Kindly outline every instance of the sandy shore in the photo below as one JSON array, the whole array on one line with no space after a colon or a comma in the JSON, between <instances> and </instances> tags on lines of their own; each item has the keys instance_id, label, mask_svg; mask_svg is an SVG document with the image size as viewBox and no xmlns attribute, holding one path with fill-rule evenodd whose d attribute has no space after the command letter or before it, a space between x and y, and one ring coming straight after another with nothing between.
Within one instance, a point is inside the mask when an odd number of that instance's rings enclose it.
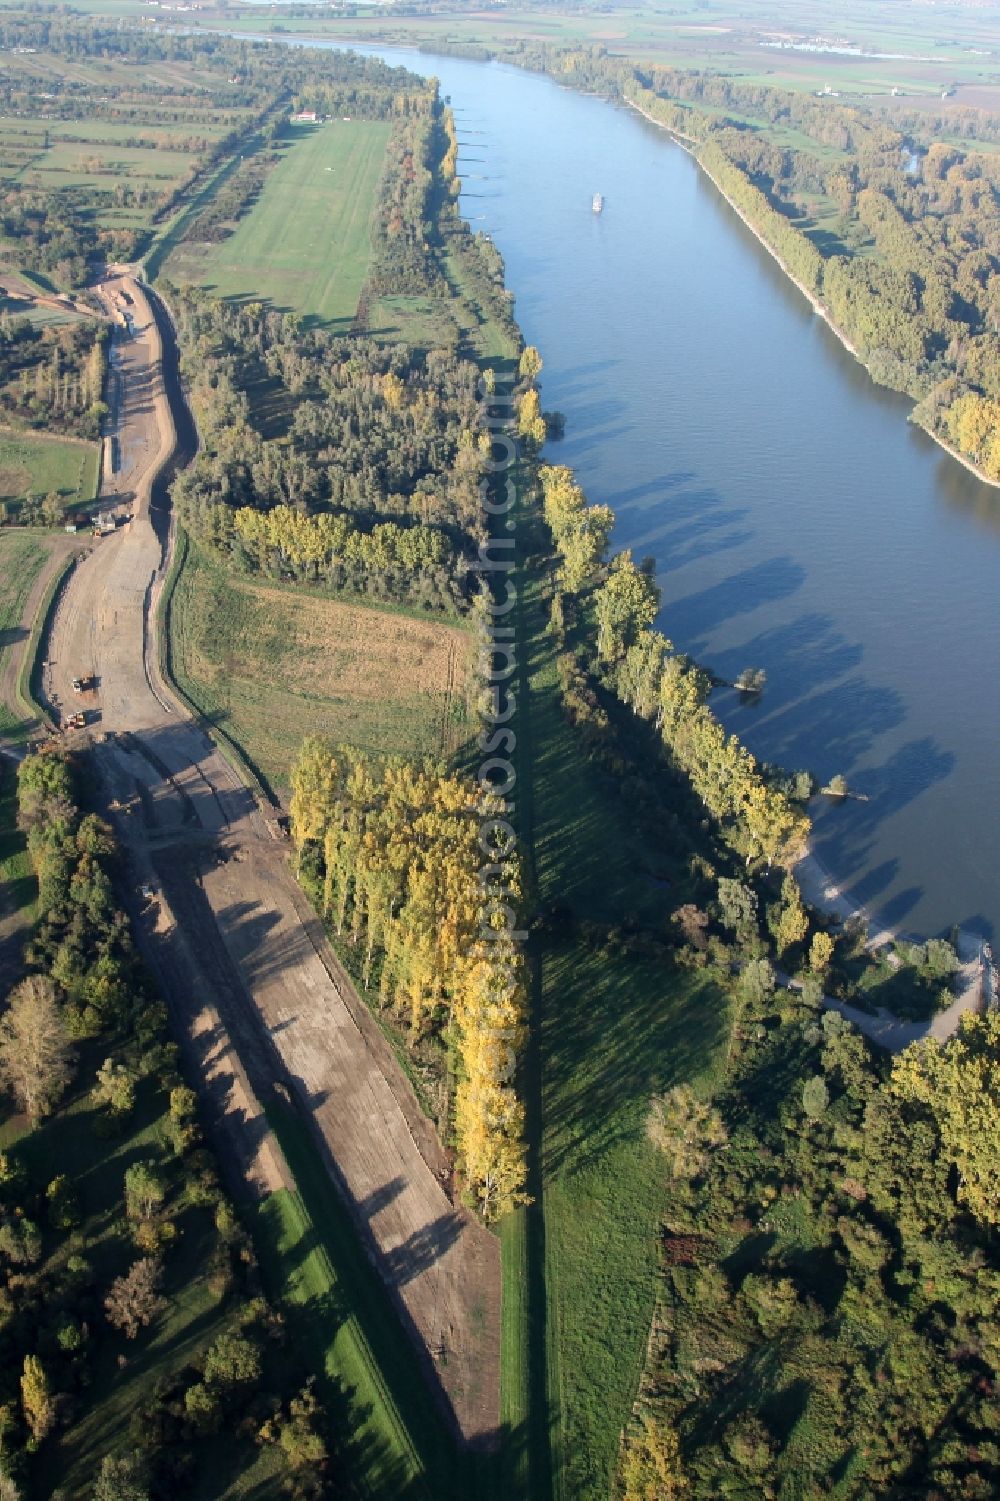
<instances>
[{"instance_id":1,"label":"sandy shore","mask_svg":"<svg viewBox=\"0 0 1000 1501\"><path fill-rule=\"evenodd\" d=\"M947 1008L922 1021L906 1021L882 1007L870 1013L830 997L824 997L824 1006L840 1013L873 1041L892 1052L897 1052L914 1042L927 1038L946 1039L957 1030L964 1014L983 1010L992 973L984 957L982 937L968 930L958 930L957 944L960 966L957 975L955 998ZM847 888L836 879L810 849L793 868L805 901L816 909L834 916L843 922L856 917L868 926L868 948L873 952L890 944L896 939L908 937L853 898Z\"/></svg>"}]
</instances>

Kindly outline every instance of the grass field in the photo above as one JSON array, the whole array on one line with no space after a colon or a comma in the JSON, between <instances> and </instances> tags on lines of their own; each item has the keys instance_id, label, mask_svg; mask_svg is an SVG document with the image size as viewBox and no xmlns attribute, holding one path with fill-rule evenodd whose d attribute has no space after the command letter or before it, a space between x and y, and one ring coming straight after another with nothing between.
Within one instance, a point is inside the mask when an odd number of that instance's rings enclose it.
<instances>
[{"instance_id":1,"label":"grass field","mask_svg":"<svg viewBox=\"0 0 1000 1501\"><path fill-rule=\"evenodd\" d=\"M285 1305L293 1338L307 1353L309 1363L320 1375L336 1428L349 1440L348 1470L364 1501L434 1501L451 1494L457 1457L414 1359L402 1345L403 1335L384 1291L366 1259L354 1229L300 1119L278 1101L268 1115L296 1181L297 1190L272 1193L257 1209L255 1231L272 1295Z\"/></svg>"},{"instance_id":2,"label":"grass field","mask_svg":"<svg viewBox=\"0 0 1000 1501\"><path fill-rule=\"evenodd\" d=\"M32 435L0 431L0 502L18 503L30 492L42 496L54 490L70 505L87 505L97 493L99 445L39 437Z\"/></svg>"},{"instance_id":3,"label":"grass field","mask_svg":"<svg viewBox=\"0 0 1000 1501\"><path fill-rule=\"evenodd\" d=\"M269 173L259 200L226 240L213 245L184 244L170 254L163 271L174 283L196 282L225 297L264 301L281 310L292 310L345 332L351 328L370 259L370 218L391 125L378 121L338 121L324 125L291 127L294 134L281 163Z\"/></svg>"},{"instance_id":4,"label":"grass field","mask_svg":"<svg viewBox=\"0 0 1000 1501\"><path fill-rule=\"evenodd\" d=\"M47 542L53 534L8 531L0 533L0 676L4 672L11 647L22 638L21 622L28 595L48 555ZM0 698L0 730L10 731L18 727L21 719Z\"/></svg>"},{"instance_id":5,"label":"grass field","mask_svg":"<svg viewBox=\"0 0 1000 1501\"><path fill-rule=\"evenodd\" d=\"M16 768L13 762L5 760L0 767L0 993L6 993L23 973L22 954L34 916L37 886L27 850L25 835L17 829Z\"/></svg>"},{"instance_id":6,"label":"grass field","mask_svg":"<svg viewBox=\"0 0 1000 1501\"><path fill-rule=\"evenodd\" d=\"M276 788L287 788L290 767L306 734L319 733L377 754L452 755L470 731L465 695L473 638L458 626L245 579L223 570L192 546L175 588L170 611L172 669L182 689L205 716L219 721L262 775Z\"/></svg>"},{"instance_id":7,"label":"grass field","mask_svg":"<svg viewBox=\"0 0 1000 1501\"><path fill-rule=\"evenodd\" d=\"M657 1229L666 1204L666 1184L643 1129L651 1095L684 1080L705 1088L723 1058L729 1023L727 1002L714 985L598 935L629 923L654 933L666 921L669 898L650 874L670 866L670 858L620 795L614 778L587 761L561 710L553 646L544 633L544 609L535 583L528 578L523 594L530 689L527 730L531 844L539 903L572 911L569 928L543 937L538 946L536 990L545 1297L547 1408L542 1414L552 1438L553 1493L562 1501L607 1501L617 1463L620 1434L637 1391L657 1286Z\"/></svg>"}]
</instances>

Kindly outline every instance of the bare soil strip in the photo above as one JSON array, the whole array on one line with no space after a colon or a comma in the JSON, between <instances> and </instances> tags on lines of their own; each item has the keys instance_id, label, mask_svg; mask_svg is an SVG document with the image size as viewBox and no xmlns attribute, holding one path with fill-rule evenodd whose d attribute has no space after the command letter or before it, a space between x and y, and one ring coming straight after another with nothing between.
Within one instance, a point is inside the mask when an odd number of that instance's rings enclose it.
<instances>
[{"instance_id":1,"label":"bare soil strip","mask_svg":"<svg viewBox=\"0 0 1000 1501\"><path fill-rule=\"evenodd\" d=\"M101 289L107 305L127 293L133 331L115 330L120 464L105 477L104 496L132 517L80 562L65 588L52 625L44 688L57 717L82 708L111 813L131 854L137 886L153 887L139 930L187 1036L188 1051L219 1123L257 1194L282 1185L287 1173L258 1101L279 1084L309 1121L329 1169L351 1209L435 1389L467 1444L493 1445L499 1421L500 1245L449 1193L449 1163L380 1031L355 993L288 870L288 848L221 754L161 680L146 635L151 630L150 601L166 563L149 517L151 483L174 449L174 427L162 381L160 336L147 296L131 275L111 276ZM74 693L72 680L94 676L96 688Z\"/></svg>"}]
</instances>

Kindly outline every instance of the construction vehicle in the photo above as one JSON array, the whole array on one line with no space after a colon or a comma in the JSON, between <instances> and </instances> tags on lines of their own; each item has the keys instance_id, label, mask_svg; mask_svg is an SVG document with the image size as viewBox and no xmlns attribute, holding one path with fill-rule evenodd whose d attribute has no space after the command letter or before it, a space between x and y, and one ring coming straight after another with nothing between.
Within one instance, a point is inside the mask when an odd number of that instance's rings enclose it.
<instances>
[{"instance_id":1,"label":"construction vehicle","mask_svg":"<svg viewBox=\"0 0 1000 1501\"><path fill-rule=\"evenodd\" d=\"M74 678L72 681L72 687L75 692L79 693L92 691L96 685L96 676L93 674L89 674L81 678Z\"/></svg>"}]
</instances>

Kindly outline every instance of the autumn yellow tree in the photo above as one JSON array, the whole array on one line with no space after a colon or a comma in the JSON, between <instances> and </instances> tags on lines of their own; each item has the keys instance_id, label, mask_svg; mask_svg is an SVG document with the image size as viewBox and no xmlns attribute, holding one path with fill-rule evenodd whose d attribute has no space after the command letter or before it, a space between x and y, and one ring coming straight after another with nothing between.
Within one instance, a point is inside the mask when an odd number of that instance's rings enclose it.
<instances>
[{"instance_id":1,"label":"autumn yellow tree","mask_svg":"<svg viewBox=\"0 0 1000 1501\"><path fill-rule=\"evenodd\" d=\"M1000 1225L1000 1158L995 1147L1000 1129L1000 1012L992 1011L983 1014L965 1016L958 1034L944 1042L931 1038L910 1046L894 1061L890 1085L893 1094L901 1101L923 1111L939 1135L942 1153L954 1166L957 1176L957 1195L976 1219L991 1226Z\"/></svg>"},{"instance_id":2,"label":"autumn yellow tree","mask_svg":"<svg viewBox=\"0 0 1000 1501\"><path fill-rule=\"evenodd\" d=\"M455 1129L462 1171L483 1216L493 1219L520 1199L524 1182L524 1113L517 1089L517 1065L523 1046L523 985L519 950L511 937L510 918L521 895L518 861L482 837L484 826L505 813L503 800L472 782L434 767L391 760L379 765L315 736L305 742L292 776L291 827L302 870L319 868L317 893L330 926L358 953L362 977L405 1024L413 1046L428 1033L455 1039Z\"/></svg>"},{"instance_id":3,"label":"autumn yellow tree","mask_svg":"<svg viewBox=\"0 0 1000 1501\"><path fill-rule=\"evenodd\" d=\"M676 1431L665 1419L643 1411L636 1427L626 1437L621 1473L624 1501L675 1501L687 1494L688 1484L682 1470L679 1440Z\"/></svg>"},{"instance_id":4,"label":"autumn yellow tree","mask_svg":"<svg viewBox=\"0 0 1000 1501\"><path fill-rule=\"evenodd\" d=\"M543 444L546 434L545 420L541 412L539 395L536 389L530 388L519 399L517 405L517 423L519 436L532 448L539 448Z\"/></svg>"}]
</instances>

